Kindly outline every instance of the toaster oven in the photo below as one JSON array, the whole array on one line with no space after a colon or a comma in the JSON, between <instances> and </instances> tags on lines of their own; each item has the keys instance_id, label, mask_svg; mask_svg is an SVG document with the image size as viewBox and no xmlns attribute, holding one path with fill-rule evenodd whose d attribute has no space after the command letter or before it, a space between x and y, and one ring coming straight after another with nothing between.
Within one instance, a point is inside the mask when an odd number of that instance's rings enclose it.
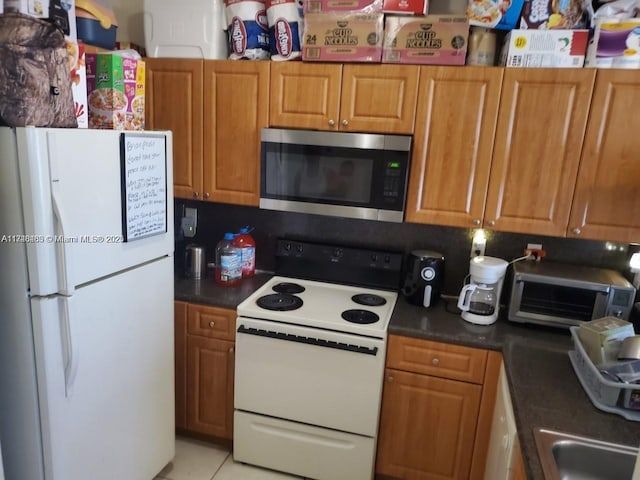
<instances>
[{"instance_id":1,"label":"toaster oven","mask_svg":"<svg viewBox=\"0 0 640 480\"><path fill-rule=\"evenodd\" d=\"M636 291L632 284L619 273L613 270L549 262L527 262L514 263L508 314L508 319L512 321L564 327L575 326L583 322L606 316L612 316L627 320L633 307Z\"/></svg>"}]
</instances>

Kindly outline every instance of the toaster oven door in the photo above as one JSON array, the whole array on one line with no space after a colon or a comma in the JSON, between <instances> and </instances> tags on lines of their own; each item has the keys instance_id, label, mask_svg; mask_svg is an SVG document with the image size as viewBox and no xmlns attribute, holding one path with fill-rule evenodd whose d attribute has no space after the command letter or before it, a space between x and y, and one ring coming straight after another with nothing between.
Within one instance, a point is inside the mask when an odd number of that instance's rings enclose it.
<instances>
[{"instance_id":1,"label":"toaster oven door","mask_svg":"<svg viewBox=\"0 0 640 480\"><path fill-rule=\"evenodd\" d=\"M603 316L606 311L610 287L596 284L590 285L583 284L579 287L554 283L538 282L516 278L513 283L509 311L509 320L521 322L570 327Z\"/></svg>"}]
</instances>

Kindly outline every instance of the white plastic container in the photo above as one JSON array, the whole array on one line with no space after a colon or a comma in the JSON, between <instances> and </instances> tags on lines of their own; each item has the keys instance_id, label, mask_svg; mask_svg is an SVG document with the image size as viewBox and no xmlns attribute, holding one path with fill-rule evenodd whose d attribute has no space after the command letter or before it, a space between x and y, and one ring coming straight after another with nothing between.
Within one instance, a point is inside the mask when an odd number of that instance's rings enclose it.
<instances>
[{"instance_id":1,"label":"white plastic container","mask_svg":"<svg viewBox=\"0 0 640 480\"><path fill-rule=\"evenodd\" d=\"M186 0L180 3L173 0L144 0L143 8L144 12L144 31L146 52L149 57L164 57L222 59L227 59L227 43L225 9L223 0Z\"/></svg>"}]
</instances>

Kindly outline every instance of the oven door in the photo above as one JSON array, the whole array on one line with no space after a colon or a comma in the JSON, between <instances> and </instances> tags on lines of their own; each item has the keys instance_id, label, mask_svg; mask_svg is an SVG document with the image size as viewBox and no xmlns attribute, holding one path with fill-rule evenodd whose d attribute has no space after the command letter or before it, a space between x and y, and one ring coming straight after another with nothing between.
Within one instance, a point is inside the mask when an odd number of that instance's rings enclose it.
<instances>
[{"instance_id":1,"label":"oven door","mask_svg":"<svg viewBox=\"0 0 640 480\"><path fill-rule=\"evenodd\" d=\"M377 434L385 355L385 340L363 337L299 326L239 317L237 321L234 405L236 409L373 437Z\"/></svg>"},{"instance_id":2,"label":"oven door","mask_svg":"<svg viewBox=\"0 0 640 480\"><path fill-rule=\"evenodd\" d=\"M411 143L411 136L367 134L276 129L263 129L261 136L261 183L260 208L399 222L403 220Z\"/></svg>"}]
</instances>

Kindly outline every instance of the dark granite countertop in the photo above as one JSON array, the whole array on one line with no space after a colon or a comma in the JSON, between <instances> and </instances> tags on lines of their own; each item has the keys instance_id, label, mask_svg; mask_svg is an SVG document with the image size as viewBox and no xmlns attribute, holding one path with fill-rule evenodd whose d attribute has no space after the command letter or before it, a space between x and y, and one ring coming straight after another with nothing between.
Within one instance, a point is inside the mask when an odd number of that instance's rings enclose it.
<instances>
[{"instance_id":1,"label":"dark granite countertop","mask_svg":"<svg viewBox=\"0 0 640 480\"><path fill-rule=\"evenodd\" d=\"M444 300L431 309L410 305L400 294L390 322L389 333L500 351L503 355L525 467L529 479L536 480L543 478L533 434L533 428L540 427L637 447L640 443L640 423L626 420L618 415L602 412L594 407L577 380L567 353L573 347L568 331L529 325L520 325L501 319L489 326L479 326L466 323L458 314L448 312ZM271 273L263 272L235 287L219 287L212 278L196 281L175 276L175 300L234 308L271 277ZM451 307L455 312L455 302L450 301Z\"/></svg>"}]
</instances>

